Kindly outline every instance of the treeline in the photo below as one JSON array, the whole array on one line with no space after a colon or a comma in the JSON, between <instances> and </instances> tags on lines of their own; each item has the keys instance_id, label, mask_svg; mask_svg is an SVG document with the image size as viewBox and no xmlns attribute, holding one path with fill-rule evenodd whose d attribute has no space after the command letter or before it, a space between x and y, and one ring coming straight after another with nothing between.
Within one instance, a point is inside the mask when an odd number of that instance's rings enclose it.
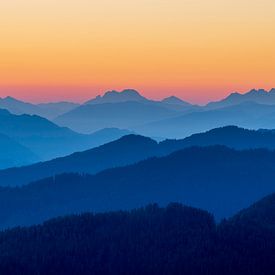
<instances>
[{"instance_id":1,"label":"treeline","mask_svg":"<svg viewBox=\"0 0 275 275\"><path fill-rule=\"evenodd\" d=\"M260 207L255 206L229 220L216 225L212 216L207 212L173 203L164 208L152 205L129 212L124 211L101 214L86 214L54 219L40 225L27 228L17 228L0 233L0 274L60 274L185 274L204 275L225 274L275 274L275 214L274 207L275 197L263 202ZM269 209L266 213L269 219L259 215L259 211L264 214L265 209Z\"/></svg>"}]
</instances>

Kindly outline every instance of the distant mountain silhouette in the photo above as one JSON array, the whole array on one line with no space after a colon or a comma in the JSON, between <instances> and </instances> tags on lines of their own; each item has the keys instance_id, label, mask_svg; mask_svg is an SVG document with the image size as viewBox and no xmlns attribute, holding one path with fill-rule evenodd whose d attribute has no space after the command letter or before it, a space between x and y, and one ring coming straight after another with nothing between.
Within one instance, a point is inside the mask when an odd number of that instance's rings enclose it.
<instances>
[{"instance_id":1,"label":"distant mountain silhouette","mask_svg":"<svg viewBox=\"0 0 275 275\"><path fill-rule=\"evenodd\" d=\"M77 107L81 105L80 104L71 102L66 102L60 101L62 102L43 103L38 104L36 105L40 108L39 115L49 119L53 119L60 115L72 110Z\"/></svg>"},{"instance_id":2,"label":"distant mountain silhouette","mask_svg":"<svg viewBox=\"0 0 275 275\"><path fill-rule=\"evenodd\" d=\"M147 99L139 94L136 90L131 89L127 89L120 92L114 91L116 90L106 92L103 96L98 95L97 97L86 102L83 104L94 104L113 103L123 102L132 101L147 101Z\"/></svg>"},{"instance_id":3,"label":"distant mountain silhouette","mask_svg":"<svg viewBox=\"0 0 275 275\"><path fill-rule=\"evenodd\" d=\"M0 109L6 109L12 113L17 114L36 114L40 112L40 111L39 107L33 104L21 101L12 97L8 96L9 97L1 98L0 99Z\"/></svg>"},{"instance_id":4,"label":"distant mountain silhouette","mask_svg":"<svg viewBox=\"0 0 275 275\"><path fill-rule=\"evenodd\" d=\"M100 133L94 133L90 135L85 135L79 134L67 128L60 127L46 119L35 115L14 115L5 110L0 110L0 133L6 135L28 148L42 160L46 160L61 156L67 155L77 151L82 151L94 147L118 138L129 132L124 130L114 129L105 130Z\"/></svg>"},{"instance_id":5,"label":"distant mountain silhouette","mask_svg":"<svg viewBox=\"0 0 275 275\"><path fill-rule=\"evenodd\" d=\"M245 94L241 94L236 92L231 94L227 97L226 98L219 101L213 102L208 103L206 107L209 108L220 108L228 106L235 105L245 102L252 102L260 104L273 105L275 105L275 88L274 88L269 91L267 91L263 89L256 90L256 89L251 90Z\"/></svg>"},{"instance_id":6,"label":"distant mountain silhouette","mask_svg":"<svg viewBox=\"0 0 275 275\"><path fill-rule=\"evenodd\" d=\"M162 100L160 101L163 103L177 105L187 106L191 106L191 104L187 102L182 100L179 98L174 96L170 96L170 97L165 98Z\"/></svg>"},{"instance_id":7,"label":"distant mountain silhouette","mask_svg":"<svg viewBox=\"0 0 275 275\"><path fill-rule=\"evenodd\" d=\"M32 181L59 174L66 172L83 173L88 173L93 174L106 169L121 166L132 164L150 157L161 156L167 155L178 150L193 146L200 146L223 145L231 148L240 149L253 149L260 148L275 149L275 132L271 130L261 130L257 131L240 128L233 126L214 129L204 133L196 134L181 140L168 140L158 143L151 139L145 137L132 135L126 136L120 139L93 149L45 162L25 167L0 171L0 179L1 185L20 185L27 184ZM118 138L122 135L128 132L115 129L106 129L93 134L93 138L102 142L109 141L103 137L114 138Z\"/></svg>"},{"instance_id":8,"label":"distant mountain silhouette","mask_svg":"<svg viewBox=\"0 0 275 275\"><path fill-rule=\"evenodd\" d=\"M45 179L21 188L1 188L0 193L0 205L1 227L38 223L52 217L87 211L103 211L125 209L130 209L154 202L164 205L172 201L179 202L204 209L214 214L218 219L230 216L259 199L275 191L274 179L275 171L275 152L259 149L239 151L219 146L201 148L191 147L160 158L154 158L129 166L107 170L93 176L70 174L66 174Z\"/></svg>"},{"instance_id":9,"label":"distant mountain silhouette","mask_svg":"<svg viewBox=\"0 0 275 275\"><path fill-rule=\"evenodd\" d=\"M27 148L5 135L1 134L0 135L0 169L3 169L15 166L20 166L25 165L39 161L39 160L38 156L37 156Z\"/></svg>"},{"instance_id":10,"label":"distant mountain silhouette","mask_svg":"<svg viewBox=\"0 0 275 275\"><path fill-rule=\"evenodd\" d=\"M126 102L95 104L87 104L79 107L56 118L54 122L59 125L68 127L79 132L88 133L105 128L111 128L109 127L132 129L134 126L158 120L163 118L172 117L178 115L178 111L161 106L159 103L155 104L150 102L136 101L128 101Z\"/></svg>"},{"instance_id":11,"label":"distant mountain silhouette","mask_svg":"<svg viewBox=\"0 0 275 275\"><path fill-rule=\"evenodd\" d=\"M12 97L9 96L4 98L0 98L0 109L6 109L10 112L14 114L20 115L24 114L35 115L41 116L50 119L52 119L56 117L77 107L79 104L67 102L46 103L38 104L33 104L22 101Z\"/></svg>"},{"instance_id":12,"label":"distant mountain silhouette","mask_svg":"<svg viewBox=\"0 0 275 275\"><path fill-rule=\"evenodd\" d=\"M230 125L235 125L241 127L253 129L266 128L273 129L275 124L275 105L264 105L251 102L245 102L241 104L212 110L199 110L180 115L176 117L161 120L132 128L138 133L149 136L159 136L169 138L181 138L197 133L219 127Z\"/></svg>"},{"instance_id":13,"label":"distant mountain silhouette","mask_svg":"<svg viewBox=\"0 0 275 275\"><path fill-rule=\"evenodd\" d=\"M120 92L112 91L107 92L102 96L98 96L95 98L88 101L82 105L58 117L54 121L59 125L68 127L78 132L87 133L105 128L109 128L111 127L132 129L136 126L166 118L168 118L198 109L198 106L194 106L176 97L172 96L161 101L156 101L148 99L137 92L136 90L128 89Z\"/></svg>"}]
</instances>

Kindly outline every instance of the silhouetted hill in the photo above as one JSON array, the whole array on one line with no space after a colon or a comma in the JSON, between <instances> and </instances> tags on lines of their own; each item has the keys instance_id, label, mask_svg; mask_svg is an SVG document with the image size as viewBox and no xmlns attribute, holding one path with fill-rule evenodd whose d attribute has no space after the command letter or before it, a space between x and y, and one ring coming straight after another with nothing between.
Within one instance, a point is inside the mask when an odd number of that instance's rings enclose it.
<instances>
[{"instance_id":1,"label":"silhouetted hill","mask_svg":"<svg viewBox=\"0 0 275 275\"><path fill-rule=\"evenodd\" d=\"M116 129L118 130L113 129L105 130L100 133L94 133L90 135L85 135L77 133L67 128L60 127L46 119L35 115L14 115L5 110L0 110L0 133L8 136L17 142L28 148L42 160L48 160L53 158L67 155L77 151L82 151L116 139L124 135L128 131Z\"/></svg>"},{"instance_id":2,"label":"silhouetted hill","mask_svg":"<svg viewBox=\"0 0 275 275\"><path fill-rule=\"evenodd\" d=\"M217 274L230 275L234 274L241 275L245 274L254 275L273 275L275 271L275 261L274 194L273 199L269 198L253 206L253 210L247 217L239 214L238 219L234 218L216 225L212 216L207 212L175 203L171 203L165 208L161 208L155 204L128 212L123 211L100 214L83 214L79 216L69 216L48 221L41 225L24 228L17 228L0 233L0 274L42 274L67 274L158 274L212 275ZM264 215L259 215L257 221L252 217L259 211ZM264 219L267 214L268 219Z\"/></svg>"},{"instance_id":3,"label":"silhouetted hill","mask_svg":"<svg viewBox=\"0 0 275 275\"><path fill-rule=\"evenodd\" d=\"M235 105L245 102L254 102L260 104L275 105L275 88L274 88L269 91L267 91L263 89L258 89L260 90L253 89L248 92L244 94L237 93L232 93L224 99L220 100L221 101L212 102L208 103L206 107L209 108L220 108L228 106Z\"/></svg>"},{"instance_id":4,"label":"silhouetted hill","mask_svg":"<svg viewBox=\"0 0 275 275\"><path fill-rule=\"evenodd\" d=\"M180 202L192 206L201 208L211 212L218 218L227 217L248 206L257 200L275 191L274 179L275 171L275 153L262 149L243 151L237 151L224 147L217 146L201 148L188 148L165 157L149 159L133 165L104 171L93 176L88 175L66 174L45 179L21 188L3 188L0 192L0 208L1 226L7 227L21 224L26 225L41 222L49 218L66 214L87 211L105 211L123 209L130 209L154 202L164 205L172 201ZM148 140L149 148L152 141ZM97 158L99 164L101 159ZM16 180L20 182L20 177Z\"/></svg>"},{"instance_id":5,"label":"silhouetted hill","mask_svg":"<svg viewBox=\"0 0 275 275\"><path fill-rule=\"evenodd\" d=\"M94 149L46 162L33 165L28 167L24 167L0 171L0 179L1 185L22 185L46 177L66 172L85 173L95 173L109 168L131 164L135 162L143 160L149 157L167 155L175 151L192 146L224 145L231 148L240 149L262 148L275 149L275 135L274 131L265 130L257 131L240 128L233 126L226 126L228 127L217 128L204 133L196 134L181 140L166 140L158 144L154 141L140 136L133 136L125 137L118 141L113 142ZM94 141L98 140L102 142L107 142L112 137L113 139L118 138L122 135L127 134L127 131L123 132L122 130L112 129L105 129L92 135Z\"/></svg>"},{"instance_id":6,"label":"silhouetted hill","mask_svg":"<svg viewBox=\"0 0 275 275\"><path fill-rule=\"evenodd\" d=\"M0 134L0 169L3 169L15 166L19 166L26 165L39 161L39 158L32 152L27 148L18 143L7 136Z\"/></svg>"},{"instance_id":7,"label":"silhouetted hill","mask_svg":"<svg viewBox=\"0 0 275 275\"><path fill-rule=\"evenodd\" d=\"M235 273L233 269L238 270L239 274L275 274L275 265L274 261L275 255L275 193L259 201L248 208L242 211L227 221L225 221L218 227L218 237L221 254L216 253L216 261L223 263L218 265L220 267L218 271L228 270L226 274ZM225 257L226 255L230 255L230 257Z\"/></svg>"},{"instance_id":8,"label":"silhouetted hill","mask_svg":"<svg viewBox=\"0 0 275 275\"><path fill-rule=\"evenodd\" d=\"M265 197L259 201L258 201L249 207L239 212L239 213L229 220L229 223L233 225L233 224L236 225L240 223L248 224L251 226L260 226L267 229L275 230L275 194L271 194L271 195Z\"/></svg>"},{"instance_id":9,"label":"silhouetted hill","mask_svg":"<svg viewBox=\"0 0 275 275\"><path fill-rule=\"evenodd\" d=\"M155 205L129 212L120 212L92 215L94 214L86 214L79 216L72 216L49 221L42 225L29 228L19 228L6 232L0 233L0 274L48 274L154 274L189 274L200 271L204 264L197 262L204 248L209 244L209 240L215 231L215 225L211 215L203 211L171 203L167 208L160 208Z\"/></svg>"}]
</instances>

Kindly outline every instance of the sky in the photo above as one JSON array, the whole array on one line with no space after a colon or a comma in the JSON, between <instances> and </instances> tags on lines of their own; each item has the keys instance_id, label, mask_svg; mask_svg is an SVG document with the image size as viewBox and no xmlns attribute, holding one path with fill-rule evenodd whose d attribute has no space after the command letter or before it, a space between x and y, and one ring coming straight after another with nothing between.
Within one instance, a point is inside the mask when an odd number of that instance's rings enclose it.
<instances>
[{"instance_id":1,"label":"sky","mask_svg":"<svg viewBox=\"0 0 275 275\"><path fill-rule=\"evenodd\" d=\"M135 88L149 98L158 99L172 94L194 103L200 103L221 98L233 91L244 92L253 88L261 88L270 89L275 86L275 0L269 0L57 0L2 0L0 4L0 98L9 95L35 102L57 100L69 100L82 101L111 89Z\"/></svg>"}]
</instances>

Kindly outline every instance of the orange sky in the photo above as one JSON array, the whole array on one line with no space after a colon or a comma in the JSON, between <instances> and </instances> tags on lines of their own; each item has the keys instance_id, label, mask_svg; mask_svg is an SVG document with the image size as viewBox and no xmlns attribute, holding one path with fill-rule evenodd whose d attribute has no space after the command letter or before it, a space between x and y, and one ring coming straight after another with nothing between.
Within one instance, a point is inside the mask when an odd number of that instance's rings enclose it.
<instances>
[{"instance_id":1,"label":"orange sky","mask_svg":"<svg viewBox=\"0 0 275 275\"><path fill-rule=\"evenodd\" d=\"M251 88L272 88L275 84L275 0L117 0L9 0L0 2L0 96L12 95L24 99L38 101L65 99L83 100L110 89L136 88L147 96L155 99L172 94L193 102L202 102L220 98L232 91L245 91Z\"/></svg>"}]
</instances>

